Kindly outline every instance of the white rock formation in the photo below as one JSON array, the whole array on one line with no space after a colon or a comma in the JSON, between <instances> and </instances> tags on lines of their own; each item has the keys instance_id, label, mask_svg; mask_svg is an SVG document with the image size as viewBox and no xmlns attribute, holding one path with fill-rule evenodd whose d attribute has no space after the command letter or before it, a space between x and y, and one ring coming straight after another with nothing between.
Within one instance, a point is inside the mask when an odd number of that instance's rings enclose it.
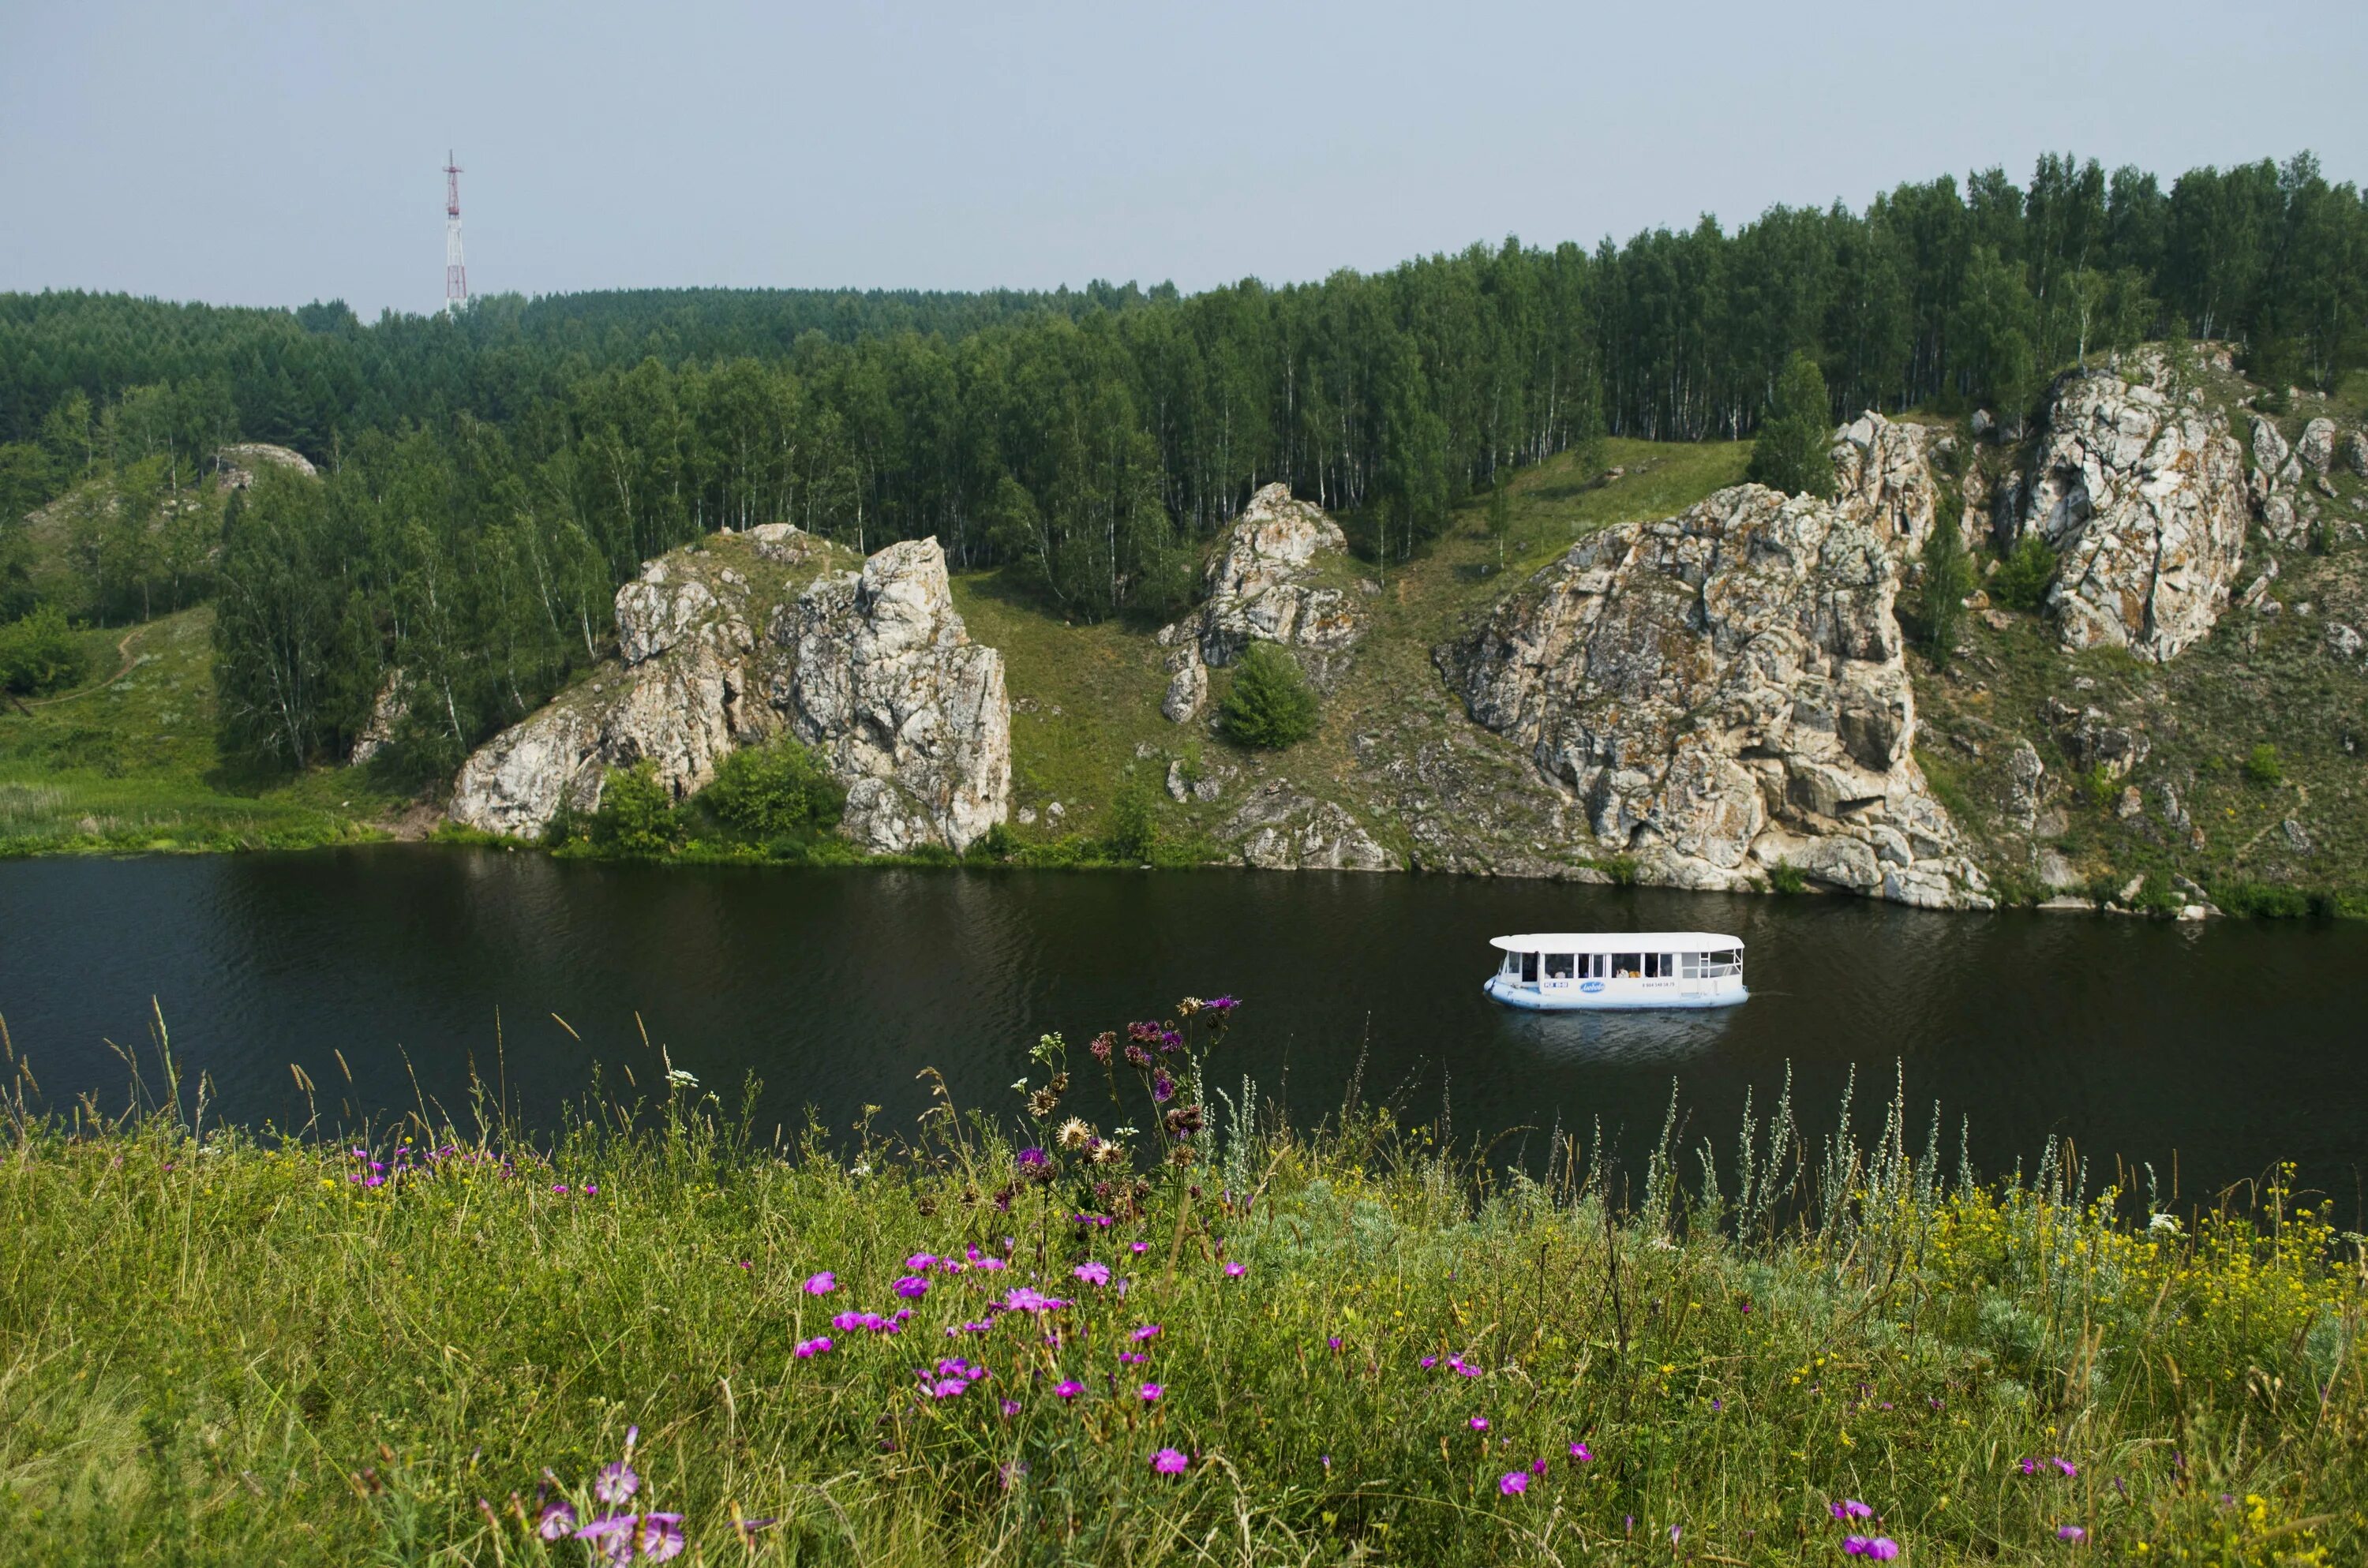
<instances>
[{"instance_id":1,"label":"white rock formation","mask_svg":"<svg viewBox=\"0 0 2368 1568\"><path fill-rule=\"evenodd\" d=\"M2335 460L2338 427L2331 418L2321 416L2308 422L2295 448L2295 457L2304 467L2323 477L2328 474Z\"/></svg>"},{"instance_id":2,"label":"white rock formation","mask_svg":"<svg viewBox=\"0 0 2368 1568\"><path fill-rule=\"evenodd\" d=\"M1937 908L1987 903L1987 887L1914 762L1915 706L1894 613L1898 553L1915 530L1856 499L1833 505L1745 484L1721 492L1677 518L1609 528L1583 541L1506 602L1468 640L1439 650L1439 663L1476 722L1527 746L1538 769L1575 796L1599 856L1632 855L1645 881L1736 891L1761 883L1771 865L1790 865L1824 885Z\"/></svg>"},{"instance_id":3,"label":"white rock formation","mask_svg":"<svg viewBox=\"0 0 2368 1568\"><path fill-rule=\"evenodd\" d=\"M1843 428L1831 449L1838 483L1838 502L1856 508L1904 552L1921 547L1934 518L1938 488L1930 460L1954 445L1954 437L1935 427L1891 421L1872 409Z\"/></svg>"},{"instance_id":4,"label":"white rock formation","mask_svg":"<svg viewBox=\"0 0 2368 1568\"><path fill-rule=\"evenodd\" d=\"M1008 815L1009 790L1009 715L1000 652L971 642L951 600L941 548L931 539L894 544L867 560L861 572L820 578L772 618L771 641L795 652L788 666L772 673L768 692L799 737L818 749L848 789L845 832L874 851L898 851L938 843L962 850Z\"/></svg>"},{"instance_id":5,"label":"white rock formation","mask_svg":"<svg viewBox=\"0 0 2368 1568\"><path fill-rule=\"evenodd\" d=\"M1324 557L1345 555L1345 535L1318 506L1292 498L1287 485L1274 483L1260 489L1224 537L1224 545L1204 574L1206 598L1200 609L1159 632L1159 642L1178 652L1170 661L1175 676L1162 710L1180 723L1197 712L1207 677L1191 673L1194 662L1223 668L1237 660L1252 642L1269 642L1291 649L1319 686L1333 683L1345 667L1345 657L1363 631L1363 617L1342 589L1315 583Z\"/></svg>"},{"instance_id":6,"label":"white rock formation","mask_svg":"<svg viewBox=\"0 0 2368 1568\"><path fill-rule=\"evenodd\" d=\"M243 489L252 485L256 470L263 465L281 467L309 477L317 477L317 469L308 459L289 448L267 443L235 443L218 448L217 459L219 482L225 489Z\"/></svg>"},{"instance_id":7,"label":"white rock formation","mask_svg":"<svg viewBox=\"0 0 2368 1568\"><path fill-rule=\"evenodd\" d=\"M711 540L653 562L617 595L620 658L479 749L461 768L449 812L456 823L517 836L537 834L563 809L597 810L607 770L646 759L677 800L703 789L724 755L787 729L815 750L849 792L842 831L874 851L969 845L1007 814L1009 792L1008 713L999 653L971 642L951 600L942 553L934 540L891 545L855 572L828 573L828 547L780 524Z\"/></svg>"},{"instance_id":8,"label":"white rock formation","mask_svg":"<svg viewBox=\"0 0 2368 1568\"><path fill-rule=\"evenodd\" d=\"M1339 805L1295 792L1285 779L1275 779L1254 792L1225 826L1225 836L1239 843L1244 864L1263 869L1381 871L1397 869L1398 859L1373 839L1354 816Z\"/></svg>"},{"instance_id":9,"label":"white rock formation","mask_svg":"<svg viewBox=\"0 0 2368 1568\"><path fill-rule=\"evenodd\" d=\"M2166 358L2157 349L2123 356L2119 371L2090 368L2066 373L2052 389L2044 429L2021 502L2021 527L2047 540L2063 561L2048 601L2066 647L2120 646L2150 662L2165 662L2207 634L2226 605L2241 562L2248 519L2242 451L2222 415L2206 407L2200 391L2180 388Z\"/></svg>"}]
</instances>

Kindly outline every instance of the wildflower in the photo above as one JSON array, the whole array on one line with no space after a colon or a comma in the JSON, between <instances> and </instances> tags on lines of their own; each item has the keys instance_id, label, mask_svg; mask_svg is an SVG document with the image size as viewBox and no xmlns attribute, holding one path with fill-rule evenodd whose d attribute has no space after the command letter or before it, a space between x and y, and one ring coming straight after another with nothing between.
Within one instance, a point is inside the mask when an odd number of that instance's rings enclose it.
<instances>
[{"instance_id":1,"label":"wildflower","mask_svg":"<svg viewBox=\"0 0 2368 1568\"><path fill-rule=\"evenodd\" d=\"M1205 1123L1204 1110L1198 1104L1170 1108L1164 1119L1167 1129L1173 1137L1186 1138L1200 1131Z\"/></svg>"},{"instance_id":2,"label":"wildflower","mask_svg":"<svg viewBox=\"0 0 2368 1568\"><path fill-rule=\"evenodd\" d=\"M1545 1458L1542 1457L1533 1460L1530 1468L1531 1473L1542 1478L1548 1472L1548 1461Z\"/></svg>"},{"instance_id":3,"label":"wildflower","mask_svg":"<svg viewBox=\"0 0 2368 1568\"><path fill-rule=\"evenodd\" d=\"M937 1381L924 1381L923 1388L932 1398L942 1400L960 1396L970 1385L970 1381L955 1376Z\"/></svg>"},{"instance_id":4,"label":"wildflower","mask_svg":"<svg viewBox=\"0 0 2368 1568\"><path fill-rule=\"evenodd\" d=\"M1147 1253L1151 1244L1145 1241L1136 1241L1130 1244L1130 1251L1138 1256Z\"/></svg>"},{"instance_id":5,"label":"wildflower","mask_svg":"<svg viewBox=\"0 0 2368 1568\"><path fill-rule=\"evenodd\" d=\"M564 1500L552 1500L542 1508L536 1526L537 1534L544 1540L556 1540L570 1533L576 1527L577 1517L574 1506Z\"/></svg>"},{"instance_id":6,"label":"wildflower","mask_svg":"<svg viewBox=\"0 0 2368 1568\"><path fill-rule=\"evenodd\" d=\"M602 1503L613 1506L620 1505L630 1499L638 1489L640 1479L636 1471L624 1460L610 1462L599 1471L594 1488L596 1497Z\"/></svg>"},{"instance_id":7,"label":"wildflower","mask_svg":"<svg viewBox=\"0 0 2368 1568\"><path fill-rule=\"evenodd\" d=\"M669 1068L665 1074L667 1084L672 1087L679 1089L694 1089L700 1086L700 1081L691 1072L678 1068Z\"/></svg>"},{"instance_id":8,"label":"wildflower","mask_svg":"<svg viewBox=\"0 0 2368 1568\"><path fill-rule=\"evenodd\" d=\"M1145 1363L1148 1359L1147 1355L1137 1352L1121 1352L1119 1358L1121 1365L1133 1365Z\"/></svg>"},{"instance_id":9,"label":"wildflower","mask_svg":"<svg viewBox=\"0 0 2368 1568\"><path fill-rule=\"evenodd\" d=\"M1064 1301L1046 1296L1031 1287L1020 1286L1013 1288L1000 1304L1005 1310L1038 1313L1042 1313L1061 1309L1069 1304Z\"/></svg>"},{"instance_id":10,"label":"wildflower","mask_svg":"<svg viewBox=\"0 0 2368 1568\"><path fill-rule=\"evenodd\" d=\"M1499 1494L1509 1496L1521 1494L1526 1492L1531 1478L1527 1471L1516 1471L1504 1473L1499 1479Z\"/></svg>"},{"instance_id":11,"label":"wildflower","mask_svg":"<svg viewBox=\"0 0 2368 1568\"><path fill-rule=\"evenodd\" d=\"M1471 1429L1476 1432L1486 1432L1489 1428L1489 1421L1486 1416L1476 1415L1470 1419Z\"/></svg>"},{"instance_id":12,"label":"wildflower","mask_svg":"<svg viewBox=\"0 0 2368 1568\"><path fill-rule=\"evenodd\" d=\"M1338 1335L1327 1336L1327 1347L1334 1351L1338 1351L1341 1348L1342 1341Z\"/></svg>"},{"instance_id":13,"label":"wildflower","mask_svg":"<svg viewBox=\"0 0 2368 1568\"><path fill-rule=\"evenodd\" d=\"M1110 1061L1116 1040L1115 1032L1104 1031L1088 1043L1088 1051L1099 1061L1107 1065Z\"/></svg>"},{"instance_id":14,"label":"wildflower","mask_svg":"<svg viewBox=\"0 0 2368 1568\"><path fill-rule=\"evenodd\" d=\"M1172 1029L1162 1029L1157 1038L1158 1048L1164 1052L1172 1052L1182 1048L1184 1041L1181 1034Z\"/></svg>"},{"instance_id":15,"label":"wildflower","mask_svg":"<svg viewBox=\"0 0 2368 1568\"><path fill-rule=\"evenodd\" d=\"M581 1187L582 1194L586 1196L597 1196L599 1190L597 1184L587 1183Z\"/></svg>"},{"instance_id":16,"label":"wildflower","mask_svg":"<svg viewBox=\"0 0 2368 1568\"><path fill-rule=\"evenodd\" d=\"M2066 1525L2058 1528L2055 1533L2058 1539L2066 1542L2078 1544L2085 1540L2086 1533L2084 1528L2075 1525Z\"/></svg>"},{"instance_id":17,"label":"wildflower","mask_svg":"<svg viewBox=\"0 0 2368 1568\"><path fill-rule=\"evenodd\" d=\"M927 1273L938 1265L939 1260L933 1255L923 1252L910 1256L905 1261L906 1268L916 1273Z\"/></svg>"},{"instance_id":18,"label":"wildflower","mask_svg":"<svg viewBox=\"0 0 2368 1568\"><path fill-rule=\"evenodd\" d=\"M1153 1059L1149 1052L1142 1044L1131 1043L1125 1049L1125 1057L1130 1064L1139 1069L1148 1069L1152 1064Z\"/></svg>"},{"instance_id":19,"label":"wildflower","mask_svg":"<svg viewBox=\"0 0 2368 1568\"><path fill-rule=\"evenodd\" d=\"M1229 1261L1224 1265L1224 1274L1230 1278L1239 1278L1247 1273L1246 1266L1238 1262Z\"/></svg>"},{"instance_id":20,"label":"wildflower","mask_svg":"<svg viewBox=\"0 0 2368 1568\"><path fill-rule=\"evenodd\" d=\"M1049 1118L1060 1106L1060 1096L1050 1087L1037 1089L1030 1097L1028 1108L1031 1115L1041 1119Z\"/></svg>"},{"instance_id":21,"label":"wildflower","mask_svg":"<svg viewBox=\"0 0 2368 1568\"><path fill-rule=\"evenodd\" d=\"M1884 1537L1868 1537L1853 1535L1845 1539L1843 1545L1844 1552L1849 1555L1862 1556L1878 1561L1888 1561L1897 1556L1900 1549L1896 1540Z\"/></svg>"},{"instance_id":22,"label":"wildflower","mask_svg":"<svg viewBox=\"0 0 2368 1568\"><path fill-rule=\"evenodd\" d=\"M1239 1004L1239 1000L1228 994L1215 998L1202 1001L1201 1010L1217 1014L1222 1021L1225 1019Z\"/></svg>"},{"instance_id":23,"label":"wildflower","mask_svg":"<svg viewBox=\"0 0 2368 1568\"><path fill-rule=\"evenodd\" d=\"M1034 1176L1050 1171L1051 1163L1045 1151L1040 1147L1030 1147L1019 1151L1016 1158L1017 1165L1025 1173Z\"/></svg>"},{"instance_id":24,"label":"wildflower","mask_svg":"<svg viewBox=\"0 0 2368 1568\"><path fill-rule=\"evenodd\" d=\"M1154 1382L1145 1382L1140 1385L1138 1392L1143 1402L1146 1403L1154 1403L1160 1399L1164 1392L1163 1385Z\"/></svg>"},{"instance_id":25,"label":"wildflower","mask_svg":"<svg viewBox=\"0 0 2368 1568\"><path fill-rule=\"evenodd\" d=\"M1439 1358L1435 1356L1427 1356L1420 1358L1418 1365L1424 1369L1433 1369L1437 1364Z\"/></svg>"},{"instance_id":26,"label":"wildflower","mask_svg":"<svg viewBox=\"0 0 2368 1568\"><path fill-rule=\"evenodd\" d=\"M1831 1516L1837 1519L1860 1519L1872 1517L1874 1512L1869 1505L1854 1499L1846 1499L1830 1506Z\"/></svg>"},{"instance_id":27,"label":"wildflower","mask_svg":"<svg viewBox=\"0 0 2368 1568\"><path fill-rule=\"evenodd\" d=\"M1073 1275L1081 1281L1097 1287L1108 1284L1110 1275L1107 1266L1098 1261L1090 1260L1073 1268Z\"/></svg>"},{"instance_id":28,"label":"wildflower","mask_svg":"<svg viewBox=\"0 0 2368 1568\"><path fill-rule=\"evenodd\" d=\"M1064 1401L1074 1400L1085 1392L1084 1384L1073 1380L1064 1380L1055 1386L1053 1392L1056 1396Z\"/></svg>"},{"instance_id":29,"label":"wildflower","mask_svg":"<svg viewBox=\"0 0 2368 1568\"><path fill-rule=\"evenodd\" d=\"M829 1271L823 1271L811 1276L803 1282L803 1289L806 1293L818 1296L830 1293L837 1288L835 1274Z\"/></svg>"},{"instance_id":30,"label":"wildflower","mask_svg":"<svg viewBox=\"0 0 2368 1568\"><path fill-rule=\"evenodd\" d=\"M1094 1137L1092 1127L1080 1118L1072 1117L1061 1124L1055 1134L1055 1140L1063 1149L1074 1151L1085 1148Z\"/></svg>"},{"instance_id":31,"label":"wildflower","mask_svg":"<svg viewBox=\"0 0 2368 1568\"><path fill-rule=\"evenodd\" d=\"M1018 1415L1022 1408L1019 1400L1006 1398L999 1403L999 1409L1002 1415L1008 1417Z\"/></svg>"},{"instance_id":32,"label":"wildflower","mask_svg":"<svg viewBox=\"0 0 2368 1568\"><path fill-rule=\"evenodd\" d=\"M895 1294L908 1300L916 1300L926 1295L928 1289L928 1282L926 1278L916 1274L899 1278L894 1283L892 1288Z\"/></svg>"},{"instance_id":33,"label":"wildflower","mask_svg":"<svg viewBox=\"0 0 2368 1568\"><path fill-rule=\"evenodd\" d=\"M1568 1451L1572 1459L1580 1462L1590 1462L1594 1457L1588 1446L1584 1441L1573 1441L1569 1446Z\"/></svg>"},{"instance_id":34,"label":"wildflower","mask_svg":"<svg viewBox=\"0 0 2368 1568\"><path fill-rule=\"evenodd\" d=\"M1164 1104L1174 1096L1176 1086L1174 1080L1164 1071L1155 1075L1152 1085L1152 1095L1156 1104Z\"/></svg>"},{"instance_id":35,"label":"wildflower","mask_svg":"<svg viewBox=\"0 0 2368 1568\"><path fill-rule=\"evenodd\" d=\"M826 1335L798 1341L792 1352L797 1358L805 1359L827 1353L833 1348L834 1341Z\"/></svg>"},{"instance_id":36,"label":"wildflower","mask_svg":"<svg viewBox=\"0 0 2368 1568\"><path fill-rule=\"evenodd\" d=\"M682 1515L670 1513L642 1515L635 1542L644 1558L654 1562L666 1562L681 1553L686 1544L681 1526Z\"/></svg>"},{"instance_id":37,"label":"wildflower","mask_svg":"<svg viewBox=\"0 0 2368 1568\"><path fill-rule=\"evenodd\" d=\"M973 1267L983 1271L999 1271L1007 1268L1008 1265L1005 1259L990 1256L977 1257L973 1262Z\"/></svg>"},{"instance_id":38,"label":"wildflower","mask_svg":"<svg viewBox=\"0 0 2368 1568\"><path fill-rule=\"evenodd\" d=\"M604 1516L575 1531L575 1539L588 1543L596 1562L620 1568L631 1562L634 1549L633 1533L637 1520L633 1515Z\"/></svg>"},{"instance_id":39,"label":"wildflower","mask_svg":"<svg viewBox=\"0 0 2368 1568\"><path fill-rule=\"evenodd\" d=\"M2053 1465L2066 1478L2076 1478L2079 1472L2077 1465L2059 1456L2052 1459Z\"/></svg>"},{"instance_id":40,"label":"wildflower","mask_svg":"<svg viewBox=\"0 0 2368 1568\"><path fill-rule=\"evenodd\" d=\"M552 1194L565 1196L570 1190L567 1185L563 1183L552 1184Z\"/></svg>"},{"instance_id":41,"label":"wildflower","mask_svg":"<svg viewBox=\"0 0 2368 1568\"><path fill-rule=\"evenodd\" d=\"M1189 1461L1185 1455L1173 1448L1162 1448L1151 1457L1151 1467L1156 1472L1163 1474L1181 1474L1188 1469Z\"/></svg>"},{"instance_id":42,"label":"wildflower","mask_svg":"<svg viewBox=\"0 0 2368 1568\"><path fill-rule=\"evenodd\" d=\"M1144 1342L1158 1336L1163 1331L1161 1325L1156 1324L1144 1324L1132 1330L1129 1337L1137 1342Z\"/></svg>"}]
</instances>

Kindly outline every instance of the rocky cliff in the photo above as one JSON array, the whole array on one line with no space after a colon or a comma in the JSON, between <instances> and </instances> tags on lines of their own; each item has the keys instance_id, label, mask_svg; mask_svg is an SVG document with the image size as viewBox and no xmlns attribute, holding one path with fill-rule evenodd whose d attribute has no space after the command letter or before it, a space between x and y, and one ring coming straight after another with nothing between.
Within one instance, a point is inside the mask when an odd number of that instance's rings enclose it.
<instances>
[{"instance_id":1,"label":"rocky cliff","mask_svg":"<svg viewBox=\"0 0 2368 1568\"><path fill-rule=\"evenodd\" d=\"M1835 504L1746 484L1723 491L1675 518L1611 528L1585 540L1498 607L1471 636L1439 649L1437 662L1475 722L1524 745L1539 771L1568 792L1598 856L1631 858L1640 880L1691 888L1739 889L1765 885L1780 865L1827 886L1938 908L1987 903L1985 881L1962 855L1948 814L1929 793L1913 756L1915 701L1893 612L1900 552L1930 520L1929 468L1901 456L1925 440L1896 426L1866 425L1848 492Z\"/></svg>"},{"instance_id":2,"label":"rocky cliff","mask_svg":"<svg viewBox=\"0 0 2368 1568\"><path fill-rule=\"evenodd\" d=\"M943 556L934 540L896 544L848 571L824 542L781 524L723 535L653 561L615 597L619 655L541 710L486 743L462 767L449 811L453 821L516 836L539 833L563 809L595 811L607 770L647 760L677 800L698 792L730 751L786 730L818 752L848 791L843 831L870 850L899 851L931 844L963 849L1007 814L1009 789L1008 714L999 653L972 642L951 601Z\"/></svg>"},{"instance_id":3,"label":"rocky cliff","mask_svg":"<svg viewBox=\"0 0 2368 1568\"><path fill-rule=\"evenodd\" d=\"M2243 452L2222 413L2170 354L2149 348L2123 358L2118 369L2092 368L2069 371L2052 387L2015 527L2046 540L2062 561L2048 605L2066 648L2121 647L2147 661L2164 663L2208 634L2227 603L2242 564L2248 516Z\"/></svg>"},{"instance_id":4,"label":"rocky cliff","mask_svg":"<svg viewBox=\"0 0 2368 1568\"><path fill-rule=\"evenodd\" d=\"M1313 504L1293 499L1287 485L1274 483L1259 489L1229 530L1204 574L1205 599L1199 610L1160 631L1173 676L1162 710L1172 722L1185 722L1197 714L1207 693L1206 668L1230 665L1256 641L1290 648L1319 687L1335 686L1365 624L1348 589L1324 578L1340 576L1346 566L1346 540L1337 523Z\"/></svg>"}]
</instances>

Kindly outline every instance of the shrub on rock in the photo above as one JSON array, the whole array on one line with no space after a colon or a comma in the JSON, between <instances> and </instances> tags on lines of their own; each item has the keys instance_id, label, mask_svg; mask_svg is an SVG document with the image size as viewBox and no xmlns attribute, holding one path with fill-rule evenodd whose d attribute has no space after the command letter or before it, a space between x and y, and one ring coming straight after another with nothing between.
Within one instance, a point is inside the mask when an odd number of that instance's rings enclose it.
<instances>
[{"instance_id":1,"label":"shrub on rock","mask_svg":"<svg viewBox=\"0 0 2368 1568\"><path fill-rule=\"evenodd\" d=\"M1254 643L1241 659L1222 709L1224 731L1239 744L1264 749L1281 749L1296 744L1315 733L1319 716L1318 699L1296 661L1269 643Z\"/></svg>"}]
</instances>

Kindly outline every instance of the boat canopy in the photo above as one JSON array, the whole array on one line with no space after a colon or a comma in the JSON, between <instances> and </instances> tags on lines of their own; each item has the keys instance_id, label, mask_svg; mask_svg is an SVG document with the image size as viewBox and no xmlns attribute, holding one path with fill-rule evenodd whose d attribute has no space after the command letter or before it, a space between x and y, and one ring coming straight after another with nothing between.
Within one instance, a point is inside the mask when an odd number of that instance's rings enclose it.
<instances>
[{"instance_id":1,"label":"boat canopy","mask_svg":"<svg viewBox=\"0 0 2368 1568\"><path fill-rule=\"evenodd\" d=\"M1745 944L1735 936L1702 932L1615 932L1611 933L1554 933L1501 936L1491 938L1491 947L1509 952L1600 953L1656 951L1702 951L1742 949Z\"/></svg>"}]
</instances>

